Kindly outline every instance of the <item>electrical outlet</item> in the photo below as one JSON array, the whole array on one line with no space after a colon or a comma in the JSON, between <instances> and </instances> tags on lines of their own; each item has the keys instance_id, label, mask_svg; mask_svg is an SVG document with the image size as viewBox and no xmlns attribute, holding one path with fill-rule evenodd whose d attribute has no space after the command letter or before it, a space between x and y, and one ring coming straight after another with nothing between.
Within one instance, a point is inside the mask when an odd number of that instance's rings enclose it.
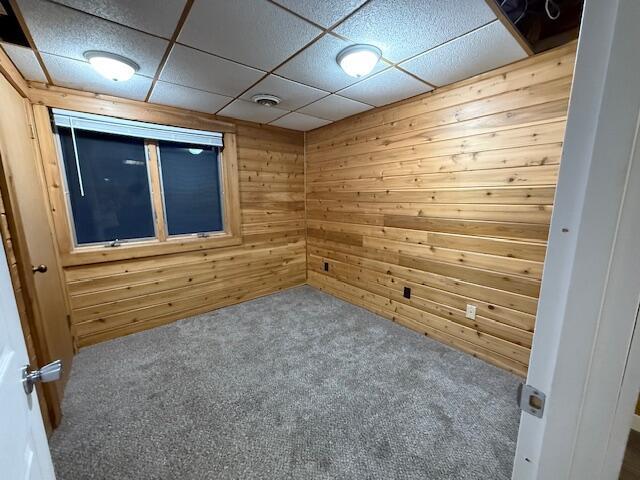
<instances>
[{"instance_id":1,"label":"electrical outlet","mask_svg":"<svg viewBox=\"0 0 640 480\"><path fill-rule=\"evenodd\" d=\"M404 289L403 294L404 298L410 299L411 297L411 288L407 287L404 287Z\"/></svg>"},{"instance_id":2,"label":"electrical outlet","mask_svg":"<svg viewBox=\"0 0 640 480\"><path fill-rule=\"evenodd\" d=\"M324 262L324 271L327 272L329 271L329 264L328 262Z\"/></svg>"},{"instance_id":3,"label":"electrical outlet","mask_svg":"<svg viewBox=\"0 0 640 480\"><path fill-rule=\"evenodd\" d=\"M475 305L467 304L466 309L466 315L465 313L466 318L473 320L475 320L476 316L476 307Z\"/></svg>"}]
</instances>

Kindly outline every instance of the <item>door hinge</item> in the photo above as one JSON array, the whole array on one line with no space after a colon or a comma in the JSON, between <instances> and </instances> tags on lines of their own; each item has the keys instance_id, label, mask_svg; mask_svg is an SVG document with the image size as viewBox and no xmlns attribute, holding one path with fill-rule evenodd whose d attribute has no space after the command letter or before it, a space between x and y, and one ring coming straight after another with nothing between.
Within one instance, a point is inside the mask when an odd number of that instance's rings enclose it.
<instances>
[{"instance_id":1,"label":"door hinge","mask_svg":"<svg viewBox=\"0 0 640 480\"><path fill-rule=\"evenodd\" d=\"M539 418L543 416L546 398L546 394L528 384L521 383L518 388L518 394L517 398L519 407L521 410Z\"/></svg>"},{"instance_id":2,"label":"door hinge","mask_svg":"<svg viewBox=\"0 0 640 480\"><path fill-rule=\"evenodd\" d=\"M29 130L31 138L31 139L35 139L36 138L34 126L33 125L29 123Z\"/></svg>"}]
</instances>

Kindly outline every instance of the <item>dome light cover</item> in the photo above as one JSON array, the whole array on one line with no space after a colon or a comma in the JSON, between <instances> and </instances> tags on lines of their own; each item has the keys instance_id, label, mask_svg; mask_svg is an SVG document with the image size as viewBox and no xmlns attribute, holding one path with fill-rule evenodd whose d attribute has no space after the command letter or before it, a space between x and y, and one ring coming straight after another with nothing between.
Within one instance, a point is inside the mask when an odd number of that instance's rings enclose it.
<instances>
[{"instance_id":1,"label":"dome light cover","mask_svg":"<svg viewBox=\"0 0 640 480\"><path fill-rule=\"evenodd\" d=\"M109 80L118 81L124 81L128 80L139 70L139 66L131 60L121 56L107 52L95 51L86 51L84 56L94 69L101 75Z\"/></svg>"},{"instance_id":2,"label":"dome light cover","mask_svg":"<svg viewBox=\"0 0 640 480\"><path fill-rule=\"evenodd\" d=\"M361 45L353 45L346 48L339 53L336 60L342 69L350 76L359 78L369 74L374 68L381 57L382 53L380 49L372 45Z\"/></svg>"}]
</instances>

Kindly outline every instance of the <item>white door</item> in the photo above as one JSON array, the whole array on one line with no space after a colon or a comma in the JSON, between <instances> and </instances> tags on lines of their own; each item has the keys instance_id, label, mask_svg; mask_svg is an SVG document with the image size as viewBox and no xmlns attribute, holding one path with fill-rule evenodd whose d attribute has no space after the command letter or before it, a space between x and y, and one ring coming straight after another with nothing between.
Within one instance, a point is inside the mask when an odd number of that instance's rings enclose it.
<instances>
[{"instance_id":1,"label":"white door","mask_svg":"<svg viewBox=\"0 0 640 480\"><path fill-rule=\"evenodd\" d=\"M14 480L51 480L55 478L47 440L36 393L26 394L22 382L22 368L29 363L4 250L0 245L0 478Z\"/></svg>"},{"instance_id":2,"label":"white door","mask_svg":"<svg viewBox=\"0 0 640 480\"><path fill-rule=\"evenodd\" d=\"M580 35L563 152L554 207L527 384L546 394L546 403L542 418L522 413L513 476L513 480L538 480L617 479L640 382L640 327L636 329L636 317L640 295L640 116L640 0L586 0Z\"/></svg>"}]
</instances>

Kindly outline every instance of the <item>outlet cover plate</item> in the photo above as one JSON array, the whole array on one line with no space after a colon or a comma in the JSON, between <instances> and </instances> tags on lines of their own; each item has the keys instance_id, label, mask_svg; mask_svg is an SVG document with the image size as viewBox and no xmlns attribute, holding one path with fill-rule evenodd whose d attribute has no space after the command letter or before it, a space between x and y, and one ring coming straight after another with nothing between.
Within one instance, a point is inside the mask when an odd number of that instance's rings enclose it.
<instances>
[{"instance_id":1,"label":"outlet cover plate","mask_svg":"<svg viewBox=\"0 0 640 480\"><path fill-rule=\"evenodd\" d=\"M467 304L466 308L466 312L465 314L466 318L473 320L475 320L476 316L476 307L475 305Z\"/></svg>"}]
</instances>

